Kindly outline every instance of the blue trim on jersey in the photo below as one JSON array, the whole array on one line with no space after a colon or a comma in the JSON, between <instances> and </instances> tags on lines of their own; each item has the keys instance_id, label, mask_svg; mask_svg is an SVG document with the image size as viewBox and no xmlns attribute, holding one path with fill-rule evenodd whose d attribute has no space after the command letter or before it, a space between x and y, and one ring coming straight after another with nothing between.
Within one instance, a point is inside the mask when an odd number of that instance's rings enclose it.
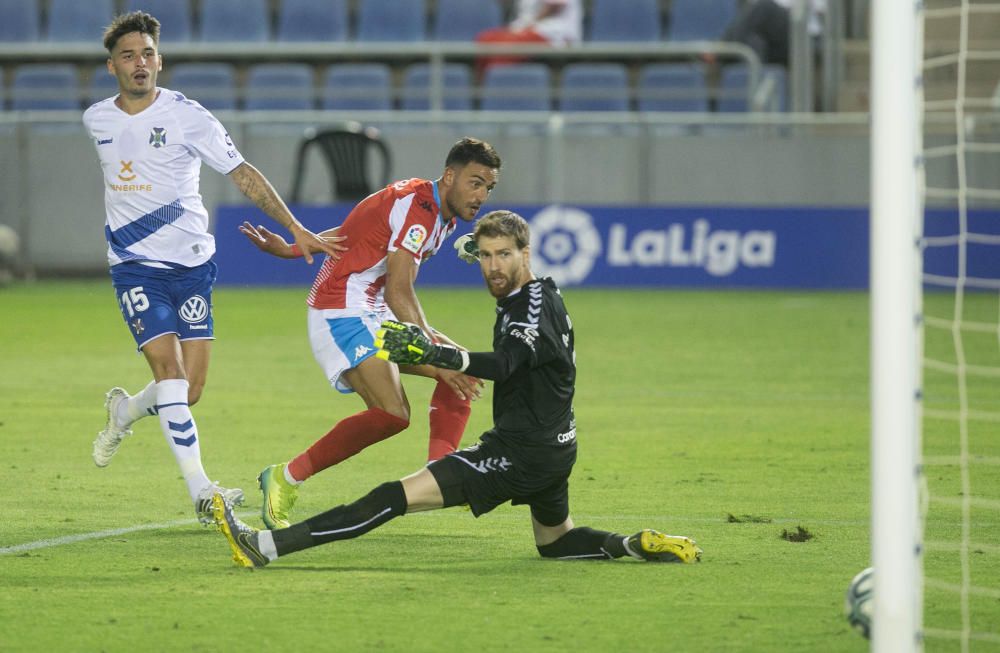
<instances>
[{"instance_id":1,"label":"blue trim on jersey","mask_svg":"<svg viewBox=\"0 0 1000 653\"><path fill-rule=\"evenodd\" d=\"M439 208L439 211L437 217L443 224L445 221L440 210L441 204L439 190L437 181L432 181L433 195L435 203Z\"/></svg>"},{"instance_id":2,"label":"blue trim on jersey","mask_svg":"<svg viewBox=\"0 0 1000 653\"><path fill-rule=\"evenodd\" d=\"M138 218L132 222L113 231L106 224L105 229L106 238L113 252L123 260L135 260L145 258L127 250L128 247L148 237L162 228L171 224L181 217L184 213L184 208L178 199Z\"/></svg>"}]
</instances>

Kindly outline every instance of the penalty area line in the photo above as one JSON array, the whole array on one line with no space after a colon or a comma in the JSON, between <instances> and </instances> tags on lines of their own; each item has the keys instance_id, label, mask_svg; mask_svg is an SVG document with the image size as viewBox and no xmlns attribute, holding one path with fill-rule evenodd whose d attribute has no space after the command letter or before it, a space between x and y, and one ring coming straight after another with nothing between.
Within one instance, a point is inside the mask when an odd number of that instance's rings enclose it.
<instances>
[{"instance_id":1,"label":"penalty area line","mask_svg":"<svg viewBox=\"0 0 1000 653\"><path fill-rule=\"evenodd\" d=\"M108 538L137 532L157 530L164 530L180 526L193 525L201 523L196 519L186 519L155 524L145 524L122 528L83 533L54 538L46 539L5 547L0 547L0 556L77 543L84 541ZM245 513L237 516L242 518L249 514L257 513Z\"/></svg>"}]
</instances>

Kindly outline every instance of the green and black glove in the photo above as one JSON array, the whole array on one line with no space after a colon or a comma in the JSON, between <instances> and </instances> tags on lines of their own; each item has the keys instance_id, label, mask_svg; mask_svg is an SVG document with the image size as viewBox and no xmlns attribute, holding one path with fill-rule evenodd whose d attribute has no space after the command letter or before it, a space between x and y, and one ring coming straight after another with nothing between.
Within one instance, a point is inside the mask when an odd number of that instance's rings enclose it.
<instances>
[{"instance_id":1,"label":"green and black glove","mask_svg":"<svg viewBox=\"0 0 1000 653\"><path fill-rule=\"evenodd\" d=\"M380 325L374 344L378 348L377 357L400 365L418 365L427 364L441 368L457 370L463 369L466 363L461 351L452 347L434 344L416 324L387 320Z\"/></svg>"},{"instance_id":2,"label":"green and black glove","mask_svg":"<svg viewBox=\"0 0 1000 653\"><path fill-rule=\"evenodd\" d=\"M460 259L470 264L475 264L479 262L479 252L477 243L472 233L460 236L456 239L454 246Z\"/></svg>"}]
</instances>

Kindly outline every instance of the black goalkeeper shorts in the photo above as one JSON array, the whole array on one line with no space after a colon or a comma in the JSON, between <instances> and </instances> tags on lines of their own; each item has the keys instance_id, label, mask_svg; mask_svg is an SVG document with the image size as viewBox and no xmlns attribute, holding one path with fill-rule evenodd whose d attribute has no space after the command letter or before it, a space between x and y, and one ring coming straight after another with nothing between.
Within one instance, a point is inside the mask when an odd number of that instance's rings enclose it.
<instances>
[{"instance_id":1,"label":"black goalkeeper shorts","mask_svg":"<svg viewBox=\"0 0 1000 653\"><path fill-rule=\"evenodd\" d=\"M513 449L494 439L452 453L427 465L441 489L445 508L467 503L476 517L486 513L509 500L514 505L529 505L534 519L546 526L557 526L565 521L569 515L568 480L572 467L553 472L540 470L524 465Z\"/></svg>"}]
</instances>

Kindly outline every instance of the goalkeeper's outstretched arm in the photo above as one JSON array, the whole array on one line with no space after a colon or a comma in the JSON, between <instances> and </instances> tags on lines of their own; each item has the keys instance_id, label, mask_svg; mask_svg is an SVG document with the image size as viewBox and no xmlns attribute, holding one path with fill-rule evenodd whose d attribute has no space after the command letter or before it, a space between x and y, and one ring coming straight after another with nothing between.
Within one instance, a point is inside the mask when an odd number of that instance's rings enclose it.
<instances>
[{"instance_id":1,"label":"goalkeeper's outstretched arm","mask_svg":"<svg viewBox=\"0 0 1000 653\"><path fill-rule=\"evenodd\" d=\"M418 365L425 364L446 369L458 370L470 376L495 381L502 381L521 365L528 362L530 352L525 348L487 352L467 352L450 346L434 344L417 325L393 321L384 321L377 333L375 343L379 350L376 356L403 365Z\"/></svg>"}]
</instances>

